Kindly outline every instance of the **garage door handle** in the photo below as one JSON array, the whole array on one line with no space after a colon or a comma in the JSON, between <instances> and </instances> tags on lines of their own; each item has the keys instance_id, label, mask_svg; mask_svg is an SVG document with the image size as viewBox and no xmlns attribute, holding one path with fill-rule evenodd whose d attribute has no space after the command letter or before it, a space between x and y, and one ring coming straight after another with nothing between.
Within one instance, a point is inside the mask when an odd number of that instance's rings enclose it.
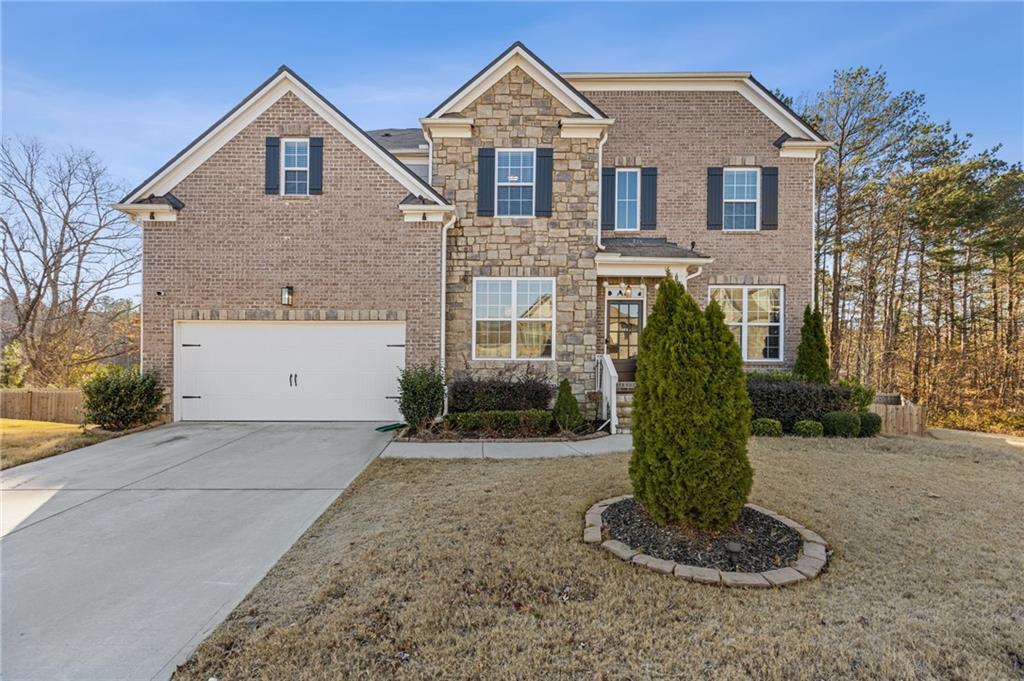
<instances>
[{"instance_id":1,"label":"garage door handle","mask_svg":"<svg viewBox=\"0 0 1024 681\"><path fill-rule=\"evenodd\" d=\"M295 374L294 375L294 386L297 387L298 385L298 377L297 373Z\"/></svg>"}]
</instances>

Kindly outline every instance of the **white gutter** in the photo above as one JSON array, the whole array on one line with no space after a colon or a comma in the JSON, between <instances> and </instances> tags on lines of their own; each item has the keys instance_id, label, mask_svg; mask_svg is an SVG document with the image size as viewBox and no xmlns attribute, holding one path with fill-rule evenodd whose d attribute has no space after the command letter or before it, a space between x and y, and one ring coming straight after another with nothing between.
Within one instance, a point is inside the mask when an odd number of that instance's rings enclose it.
<instances>
[{"instance_id":1,"label":"white gutter","mask_svg":"<svg viewBox=\"0 0 1024 681\"><path fill-rule=\"evenodd\" d=\"M441 267L440 286L440 362L439 366L443 376L446 376L446 302L447 244L448 232L458 219L455 213L441 228L441 256L440 263ZM443 415L448 413L448 391L446 382L444 396Z\"/></svg>"},{"instance_id":2,"label":"white gutter","mask_svg":"<svg viewBox=\"0 0 1024 681\"><path fill-rule=\"evenodd\" d=\"M602 215L601 217L602 203L603 171L603 147L608 137L607 127L602 132L598 145L598 166L597 170L598 176L598 205L597 236L596 243L598 252L604 250L602 242Z\"/></svg>"}]
</instances>

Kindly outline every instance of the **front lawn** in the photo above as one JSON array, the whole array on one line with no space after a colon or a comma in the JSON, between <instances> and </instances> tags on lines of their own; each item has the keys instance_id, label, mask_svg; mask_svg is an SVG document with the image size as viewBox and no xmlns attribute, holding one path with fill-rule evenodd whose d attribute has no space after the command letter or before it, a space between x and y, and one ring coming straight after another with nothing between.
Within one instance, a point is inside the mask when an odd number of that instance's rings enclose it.
<instances>
[{"instance_id":1,"label":"front lawn","mask_svg":"<svg viewBox=\"0 0 1024 681\"><path fill-rule=\"evenodd\" d=\"M177 681L218 679L586 679L963 679L1011 679L1024 677L1024 528L1020 518L1024 473L1024 457L1006 450L923 439L823 440L754 438L749 450L756 477L751 500L788 516L824 535L835 552L820 578L783 590L744 591L703 586L635 567L581 541L584 512L594 501L629 491L626 455L537 460L377 460L328 510L176 674Z\"/></svg>"},{"instance_id":2,"label":"front lawn","mask_svg":"<svg viewBox=\"0 0 1024 681\"><path fill-rule=\"evenodd\" d=\"M0 419L0 470L63 453L109 439L114 435L83 432L80 425L13 419Z\"/></svg>"}]
</instances>

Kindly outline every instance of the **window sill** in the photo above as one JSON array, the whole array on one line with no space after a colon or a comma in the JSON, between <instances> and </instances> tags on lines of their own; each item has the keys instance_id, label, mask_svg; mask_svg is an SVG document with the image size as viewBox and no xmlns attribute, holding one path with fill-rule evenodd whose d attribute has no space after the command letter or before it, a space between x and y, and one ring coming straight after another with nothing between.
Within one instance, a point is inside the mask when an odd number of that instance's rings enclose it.
<instances>
[{"instance_id":1,"label":"window sill","mask_svg":"<svg viewBox=\"0 0 1024 681\"><path fill-rule=\"evenodd\" d=\"M287 201L300 201L307 200L311 199L313 195L299 195L291 194L289 195L283 194L279 197Z\"/></svg>"},{"instance_id":2,"label":"window sill","mask_svg":"<svg viewBox=\"0 0 1024 681\"><path fill-rule=\"evenodd\" d=\"M555 358L551 357L545 358L505 358L489 357L485 358L475 357L470 361L479 362L552 362Z\"/></svg>"}]
</instances>

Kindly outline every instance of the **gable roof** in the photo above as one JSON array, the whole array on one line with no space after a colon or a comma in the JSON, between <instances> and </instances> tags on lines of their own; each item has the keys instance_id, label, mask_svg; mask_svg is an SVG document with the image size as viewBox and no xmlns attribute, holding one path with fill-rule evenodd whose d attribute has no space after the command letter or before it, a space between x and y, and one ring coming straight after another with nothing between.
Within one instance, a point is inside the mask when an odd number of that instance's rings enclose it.
<instances>
[{"instance_id":1,"label":"gable roof","mask_svg":"<svg viewBox=\"0 0 1024 681\"><path fill-rule=\"evenodd\" d=\"M565 73L565 78L577 88L585 92L602 91L649 91L653 90L736 91L749 101L794 140L824 144L829 143L826 138L748 72L595 72L591 73Z\"/></svg>"},{"instance_id":2,"label":"gable roof","mask_svg":"<svg viewBox=\"0 0 1024 681\"><path fill-rule=\"evenodd\" d=\"M159 169L125 196L120 204L131 204L146 196L166 194L238 133L287 93L295 95L374 161L413 195L422 197L437 205L449 205L445 198L406 166L287 66L283 64L275 73Z\"/></svg>"},{"instance_id":3,"label":"gable roof","mask_svg":"<svg viewBox=\"0 0 1024 681\"><path fill-rule=\"evenodd\" d=\"M422 127L415 128L390 128L366 131L368 135L386 149L393 152L400 151L427 151L427 145Z\"/></svg>"},{"instance_id":4,"label":"gable roof","mask_svg":"<svg viewBox=\"0 0 1024 681\"><path fill-rule=\"evenodd\" d=\"M429 114L427 118L441 117L447 113L460 111L517 66L526 72L560 102L575 113L596 119L603 119L607 118L603 112L570 83L533 53L521 41L517 41L503 52L445 100Z\"/></svg>"}]
</instances>

